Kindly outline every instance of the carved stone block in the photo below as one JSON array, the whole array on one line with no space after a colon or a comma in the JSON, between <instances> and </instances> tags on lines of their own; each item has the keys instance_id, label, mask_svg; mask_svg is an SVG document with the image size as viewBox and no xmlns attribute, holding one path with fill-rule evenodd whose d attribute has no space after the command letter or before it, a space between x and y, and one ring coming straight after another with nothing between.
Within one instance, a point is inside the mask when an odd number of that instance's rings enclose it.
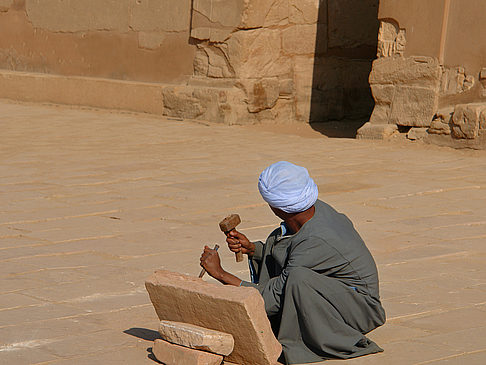
<instances>
[{"instance_id":1,"label":"carved stone block","mask_svg":"<svg viewBox=\"0 0 486 365\"><path fill-rule=\"evenodd\" d=\"M166 320L189 323L206 328L231 334L235 342L233 352L228 356L227 361L244 364L274 365L281 352L281 346L274 336L264 308L263 299L258 291L253 288L224 286L206 282L201 279L167 271L160 270L146 280L146 288L160 320Z\"/></svg>"},{"instance_id":2,"label":"carved stone block","mask_svg":"<svg viewBox=\"0 0 486 365\"><path fill-rule=\"evenodd\" d=\"M220 365L223 360L223 356L210 353L172 344L163 340L155 339L152 351L157 360L166 365Z\"/></svg>"}]
</instances>

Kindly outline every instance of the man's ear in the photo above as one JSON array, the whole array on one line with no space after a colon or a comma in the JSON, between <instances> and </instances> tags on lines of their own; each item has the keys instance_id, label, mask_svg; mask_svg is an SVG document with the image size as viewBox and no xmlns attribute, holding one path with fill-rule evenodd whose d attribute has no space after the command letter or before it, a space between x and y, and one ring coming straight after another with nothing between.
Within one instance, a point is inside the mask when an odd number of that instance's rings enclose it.
<instances>
[{"instance_id":1,"label":"man's ear","mask_svg":"<svg viewBox=\"0 0 486 365\"><path fill-rule=\"evenodd\" d=\"M288 213L285 212L280 209L273 207L269 205L270 208L276 216L283 220L286 220L284 219L288 218Z\"/></svg>"}]
</instances>

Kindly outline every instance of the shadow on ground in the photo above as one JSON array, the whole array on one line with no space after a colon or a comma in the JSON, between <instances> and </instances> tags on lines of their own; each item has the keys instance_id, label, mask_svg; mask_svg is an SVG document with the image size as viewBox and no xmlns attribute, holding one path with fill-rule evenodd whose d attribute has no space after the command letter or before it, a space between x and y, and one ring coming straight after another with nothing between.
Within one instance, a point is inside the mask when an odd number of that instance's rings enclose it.
<instances>
[{"instance_id":1,"label":"shadow on ground","mask_svg":"<svg viewBox=\"0 0 486 365\"><path fill-rule=\"evenodd\" d=\"M160 335L157 331L144 328L131 328L122 332L138 338L149 341L153 341L156 339L161 339Z\"/></svg>"},{"instance_id":2,"label":"shadow on ground","mask_svg":"<svg viewBox=\"0 0 486 365\"><path fill-rule=\"evenodd\" d=\"M362 120L341 120L339 121L319 122L315 122L310 124L312 129L328 137L333 138L356 138L357 130L362 127L366 122Z\"/></svg>"}]
</instances>

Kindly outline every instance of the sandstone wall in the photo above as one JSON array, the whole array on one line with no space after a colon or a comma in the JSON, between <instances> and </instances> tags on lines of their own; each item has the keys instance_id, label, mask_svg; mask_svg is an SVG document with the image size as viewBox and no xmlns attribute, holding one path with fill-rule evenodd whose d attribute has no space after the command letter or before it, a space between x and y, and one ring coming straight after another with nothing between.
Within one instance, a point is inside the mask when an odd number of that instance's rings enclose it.
<instances>
[{"instance_id":1,"label":"sandstone wall","mask_svg":"<svg viewBox=\"0 0 486 365\"><path fill-rule=\"evenodd\" d=\"M85 76L127 80L134 80L154 82L180 82L191 76L195 47L188 42L190 29L191 0L163 1L139 0L0 0L0 68L15 71L23 71L72 76Z\"/></svg>"},{"instance_id":2,"label":"sandstone wall","mask_svg":"<svg viewBox=\"0 0 486 365\"><path fill-rule=\"evenodd\" d=\"M133 102L130 109L151 112L156 109L171 117L192 118L226 123L285 122L304 122L359 117L368 118L374 104L367 79L376 53L378 0L82 0L0 0L0 70L62 76L67 76L67 82L76 84L70 88L70 93L61 96L55 88L61 80L29 75L15 88L21 74L4 73L2 77L8 81L8 89L0 87L0 97L20 98L32 83L32 93L24 97L29 100L74 103L95 99L98 107L104 90L95 89L91 98L85 97L88 89L97 82L81 78L89 77L136 82L158 83L159 93L150 87L151 101L161 104L139 107ZM78 89L85 90L83 95L75 95ZM117 84L108 91L112 96Z\"/></svg>"},{"instance_id":3,"label":"sandstone wall","mask_svg":"<svg viewBox=\"0 0 486 365\"><path fill-rule=\"evenodd\" d=\"M486 103L486 3L481 0L409 0L405 2L398 0L381 0L379 11L380 26L378 38L378 50L369 79L374 99L376 104L369 123L360 130L359 136L363 138L386 138L399 129L406 131L412 128L409 132L409 139L424 139L436 143L478 148L486 148L486 129L483 110Z\"/></svg>"}]
</instances>

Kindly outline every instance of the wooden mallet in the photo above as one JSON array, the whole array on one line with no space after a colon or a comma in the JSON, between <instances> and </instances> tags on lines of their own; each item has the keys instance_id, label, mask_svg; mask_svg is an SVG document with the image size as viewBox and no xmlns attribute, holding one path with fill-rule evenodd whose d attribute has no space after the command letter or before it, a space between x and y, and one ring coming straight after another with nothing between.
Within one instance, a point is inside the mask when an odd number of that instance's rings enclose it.
<instances>
[{"instance_id":1,"label":"wooden mallet","mask_svg":"<svg viewBox=\"0 0 486 365\"><path fill-rule=\"evenodd\" d=\"M221 231L224 232L226 236L228 236L230 231L236 228L237 225L241 223L241 220L238 214L231 214L223 219L219 224ZM241 251L236 253L235 252L236 258L236 262L240 262L244 260L243 255Z\"/></svg>"}]
</instances>

